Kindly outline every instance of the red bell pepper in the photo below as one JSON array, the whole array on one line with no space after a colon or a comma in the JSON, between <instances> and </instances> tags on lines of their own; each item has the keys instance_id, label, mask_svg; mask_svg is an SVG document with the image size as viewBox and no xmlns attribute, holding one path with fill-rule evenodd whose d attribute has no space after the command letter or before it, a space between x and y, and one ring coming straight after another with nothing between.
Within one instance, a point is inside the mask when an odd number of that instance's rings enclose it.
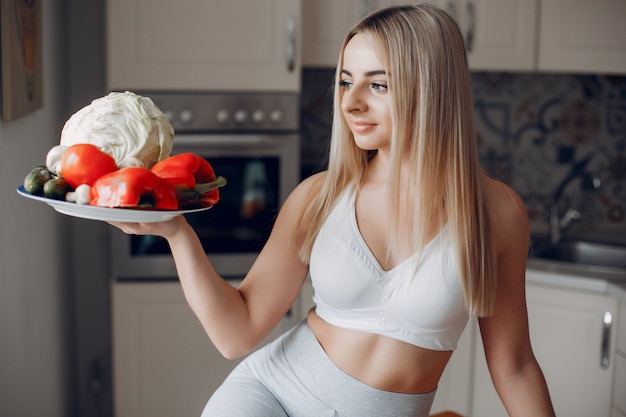
<instances>
[{"instance_id":1,"label":"red bell pepper","mask_svg":"<svg viewBox=\"0 0 626 417\"><path fill-rule=\"evenodd\" d=\"M164 210L178 210L178 202L175 190L172 184L156 175L148 169L143 167L126 167L103 176L96 180L91 189L91 205L104 207L149 208Z\"/></svg>"},{"instance_id":2,"label":"red bell pepper","mask_svg":"<svg viewBox=\"0 0 626 417\"><path fill-rule=\"evenodd\" d=\"M218 188L225 185L226 181L224 177L216 177L213 169L210 163L203 158L193 153L183 153L174 155L156 163L151 169L153 173L170 182L175 187L180 208L197 207L208 207L213 205L219 201L219 192Z\"/></svg>"}]
</instances>

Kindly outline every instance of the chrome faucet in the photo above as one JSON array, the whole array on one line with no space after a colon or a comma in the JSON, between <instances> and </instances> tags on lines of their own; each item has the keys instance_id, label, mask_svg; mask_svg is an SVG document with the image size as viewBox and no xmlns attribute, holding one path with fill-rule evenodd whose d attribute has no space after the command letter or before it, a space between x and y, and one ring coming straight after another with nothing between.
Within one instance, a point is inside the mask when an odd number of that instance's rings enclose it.
<instances>
[{"instance_id":1,"label":"chrome faucet","mask_svg":"<svg viewBox=\"0 0 626 417\"><path fill-rule=\"evenodd\" d=\"M561 198L565 189L571 181L579 177L582 179L581 189L586 190L595 190L601 187L601 180L585 171L586 166L593 157L592 154L573 165L569 173L561 182L556 189L551 198L549 224L550 222L550 241L552 245L557 245L561 239L562 234L572 221L579 219L582 216L578 210L571 208L567 210L561 218L560 214L560 208Z\"/></svg>"}]
</instances>

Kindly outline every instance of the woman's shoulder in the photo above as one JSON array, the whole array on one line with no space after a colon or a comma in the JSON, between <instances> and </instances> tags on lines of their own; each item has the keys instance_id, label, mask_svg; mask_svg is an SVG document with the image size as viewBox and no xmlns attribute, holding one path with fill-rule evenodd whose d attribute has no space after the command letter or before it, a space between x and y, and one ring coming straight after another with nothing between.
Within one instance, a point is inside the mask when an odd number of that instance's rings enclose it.
<instances>
[{"instance_id":1,"label":"woman's shoulder","mask_svg":"<svg viewBox=\"0 0 626 417\"><path fill-rule=\"evenodd\" d=\"M497 179L486 174L483 174L483 186L486 193L488 204L496 206L500 208L506 209L504 214L511 214L507 211L512 210L515 212L522 210L525 214L525 207L522 198L509 186Z\"/></svg>"},{"instance_id":2,"label":"woman's shoulder","mask_svg":"<svg viewBox=\"0 0 626 417\"><path fill-rule=\"evenodd\" d=\"M522 199L511 187L496 179L486 174L483 174L483 186L485 191L490 219L495 232L498 245L510 243L514 241L523 245L530 238L529 233L528 217L525 205Z\"/></svg>"},{"instance_id":3,"label":"woman's shoulder","mask_svg":"<svg viewBox=\"0 0 626 417\"><path fill-rule=\"evenodd\" d=\"M306 195L310 196L311 195L319 192L323 185L324 181L326 177L326 171L322 171L312 175L302 180L293 192L295 194Z\"/></svg>"},{"instance_id":4,"label":"woman's shoulder","mask_svg":"<svg viewBox=\"0 0 626 417\"><path fill-rule=\"evenodd\" d=\"M291 193L285 203L285 206L295 206L299 210L307 204L311 202L316 193L320 191L326 176L326 172L320 172L310 176L301 181Z\"/></svg>"}]
</instances>

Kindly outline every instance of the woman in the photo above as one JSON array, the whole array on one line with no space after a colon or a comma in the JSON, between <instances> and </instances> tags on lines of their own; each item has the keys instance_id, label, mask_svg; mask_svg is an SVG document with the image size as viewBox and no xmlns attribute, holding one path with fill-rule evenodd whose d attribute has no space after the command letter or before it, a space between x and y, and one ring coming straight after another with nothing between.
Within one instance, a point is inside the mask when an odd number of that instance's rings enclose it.
<instances>
[{"instance_id":1,"label":"woman","mask_svg":"<svg viewBox=\"0 0 626 417\"><path fill-rule=\"evenodd\" d=\"M530 235L523 203L511 189L481 172L477 159L468 69L462 36L453 20L438 9L426 5L385 9L366 17L346 37L337 71L334 119L328 170L304 180L293 192L281 209L270 238L240 287L236 290L217 275L193 231L183 217L159 224L115 224L127 233L156 234L168 239L188 302L218 349L229 359L249 353L289 310L309 272L314 286L316 308L311 310L306 320L274 342L250 355L228 378L209 401L202 416L428 416L439 379L471 314L478 315L487 361L496 388L510 416L550 416L554 415L544 377L533 355L529 339L524 290L525 264Z\"/></svg>"}]
</instances>

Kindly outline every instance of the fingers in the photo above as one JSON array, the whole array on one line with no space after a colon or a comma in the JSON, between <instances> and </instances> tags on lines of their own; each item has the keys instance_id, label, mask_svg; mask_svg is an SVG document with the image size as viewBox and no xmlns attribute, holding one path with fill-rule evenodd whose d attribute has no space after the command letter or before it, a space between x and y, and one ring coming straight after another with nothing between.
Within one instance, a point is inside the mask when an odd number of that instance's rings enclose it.
<instances>
[{"instance_id":1,"label":"fingers","mask_svg":"<svg viewBox=\"0 0 626 417\"><path fill-rule=\"evenodd\" d=\"M180 220L185 218L182 216L178 216L173 219L162 222L152 222L148 223L136 222L128 222L106 221L111 225L118 228L126 234L143 235L155 235L165 237L169 235L173 235L178 229L180 225Z\"/></svg>"},{"instance_id":2,"label":"fingers","mask_svg":"<svg viewBox=\"0 0 626 417\"><path fill-rule=\"evenodd\" d=\"M142 227L144 223L122 222L106 221L111 225L118 228L122 231L127 234L143 234L146 232L141 232Z\"/></svg>"}]
</instances>

